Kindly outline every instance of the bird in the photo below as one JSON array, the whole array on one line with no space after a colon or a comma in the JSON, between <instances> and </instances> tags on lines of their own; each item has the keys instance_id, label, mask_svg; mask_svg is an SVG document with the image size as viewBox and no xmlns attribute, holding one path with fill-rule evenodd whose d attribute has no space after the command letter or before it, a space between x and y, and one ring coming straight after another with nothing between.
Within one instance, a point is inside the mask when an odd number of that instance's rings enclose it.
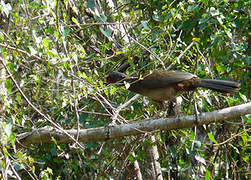
<instances>
[{"instance_id":1,"label":"bird","mask_svg":"<svg viewBox=\"0 0 251 180\"><path fill-rule=\"evenodd\" d=\"M119 83L123 84L123 80L124 81L130 84L128 90L148 97L154 101L161 104L166 101L176 102L176 96L180 95L183 92L193 91L199 87L213 90L219 92L224 93L228 93L232 94L238 92L241 84L238 82L228 80L208 79L204 79L200 78L193 74L186 72L182 71L168 70L170 71L164 70L155 70L151 73L142 78L135 77L131 77L123 73L114 71L108 75L106 80L108 84Z\"/></svg>"}]
</instances>

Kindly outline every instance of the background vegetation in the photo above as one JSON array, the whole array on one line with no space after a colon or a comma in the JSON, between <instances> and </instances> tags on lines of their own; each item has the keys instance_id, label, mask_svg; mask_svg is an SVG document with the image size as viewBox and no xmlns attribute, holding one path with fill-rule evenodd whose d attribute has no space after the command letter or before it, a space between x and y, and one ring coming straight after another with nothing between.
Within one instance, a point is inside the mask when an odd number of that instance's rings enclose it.
<instances>
[{"instance_id":1,"label":"background vegetation","mask_svg":"<svg viewBox=\"0 0 251 180\"><path fill-rule=\"evenodd\" d=\"M251 17L250 0L189 0L153 0L149 1L123 0L109 0L105 1L93 0L28 0L8 1L0 0L0 53L12 75L32 104L50 119L65 129L82 129L106 126L112 121L116 108L135 95L124 88L105 84L105 77L111 72L117 70L136 76L149 73L156 69L172 69L190 72L202 78L210 78L229 79L241 82L241 91L231 96L200 89L194 93L186 94L179 98L182 115L195 114L195 106L200 113L248 102L251 97L250 67L251 63ZM0 170L0 178L9 177L27 179L83 179L134 178L135 172L132 167L137 162L144 180L152 178L151 160L148 150L154 145L158 147L160 165L164 179L220 179L225 177L231 179L248 179L250 164L250 114L234 121L212 124L196 128L154 133L157 141L153 144L148 135L126 137L114 141L84 143L81 148L75 144L58 144L55 139L52 143L16 148L17 138L19 134L43 127L53 125L43 117L25 100L3 67L1 73ZM157 111L155 105L145 97L141 97L122 110L117 118L116 123L124 123L128 121L139 121L154 116Z\"/></svg>"}]
</instances>

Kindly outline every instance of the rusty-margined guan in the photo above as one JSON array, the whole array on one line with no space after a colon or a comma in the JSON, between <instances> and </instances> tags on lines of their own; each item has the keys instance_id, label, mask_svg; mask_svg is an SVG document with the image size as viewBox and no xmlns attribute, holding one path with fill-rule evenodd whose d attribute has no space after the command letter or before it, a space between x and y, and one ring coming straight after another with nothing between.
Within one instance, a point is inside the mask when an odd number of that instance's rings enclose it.
<instances>
[{"instance_id":1,"label":"rusty-margined guan","mask_svg":"<svg viewBox=\"0 0 251 180\"><path fill-rule=\"evenodd\" d=\"M160 103L166 100L175 102L175 97L179 94L184 91L192 91L198 87L206 88L220 92L225 93L233 93L237 92L240 88L240 83L232 81L227 80L205 79L198 78L196 75L190 73L178 71L155 70L154 72L146 76L142 79L134 77L130 77L125 74L118 72L113 72L108 75L107 80L108 83L115 83L123 80L130 83L129 90L143 95L148 97L153 100Z\"/></svg>"}]
</instances>

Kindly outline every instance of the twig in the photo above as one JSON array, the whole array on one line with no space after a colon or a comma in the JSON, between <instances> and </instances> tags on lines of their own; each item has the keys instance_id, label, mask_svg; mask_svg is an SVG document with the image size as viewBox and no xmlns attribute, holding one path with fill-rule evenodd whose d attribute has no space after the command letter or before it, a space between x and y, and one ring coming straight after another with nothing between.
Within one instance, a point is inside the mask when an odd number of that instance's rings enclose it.
<instances>
[{"instance_id":1,"label":"twig","mask_svg":"<svg viewBox=\"0 0 251 180\"><path fill-rule=\"evenodd\" d=\"M108 114L102 113L89 111L85 111L81 110L84 108L78 110L78 111L83 113L96 115L103 116L111 116Z\"/></svg>"},{"instance_id":2,"label":"twig","mask_svg":"<svg viewBox=\"0 0 251 180\"><path fill-rule=\"evenodd\" d=\"M197 43L195 43L196 48L199 53L205 61L207 64L209 72L211 76L212 78L213 76L212 71L210 69L210 64L207 60L206 58L200 50Z\"/></svg>"},{"instance_id":3,"label":"twig","mask_svg":"<svg viewBox=\"0 0 251 180\"><path fill-rule=\"evenodd\" d=\"M138 94L137 94L125 103L121 105L117 108L116 109L114 112L114 114L112 118L112 121L115 122L116 121L120 111L127 106L133 102L141 96Z\"/></svg>"},{"instance_id":4,"label":"twig","mask_svg":"<svg viewBox=\"0 0 251 180\"><path fill-rule=\"evenodd\" d=\"M247 129L246 131L243 131L237 134L236 134L223 142L217 144L213 144L213 146L219 146L224 144L230 141L234 138L241 135L242 134L246 132L247 132L251 131L251 129Z\"/></svg>"},{"instance_id":5,"label":"twig","mask_svg":"<svg viewBox=\"0 0 251 180\"><path fill-rule=\"evenodd\" d=\"M87 26L102 25L110 25L125 24L131 24L128 22L122 22L124 23L120 22L100 22L98 23L87 23L76 25L77 24L69 25L65 25L65 27L72 27Z\"/></svg>"},{"instance_id":6,"label":"twig","mask_svg":"<svg viewBox=\"0 0 251 180\"><path fill-rule=\"evenodd\" d=\"M177 57L177 61L180 62L180 60L189 49L194 45L195 41L192 41L186 49Z\"/></svg>"},{"instance_id":7,"label":"twig","mask_svg":"<svg viewBox=\"0 0 251 180\"><path fill-rule=\"evenodd\" d=\"M195 41L192 41L189 45L177 58L177 62L180 63L180 60L189 49L194 45ZM172 68L175 64L176 63L171 63L173 64L169 65L168 69L167 67L168 70Z\"/></svg>"},{"instance_id":8,"label":"twig","mask_svg":"<svg viewBox=\"0 0 251 180\"><path fill-rule=\"evenodd\" d=\"M8 49L15 50L21 53L25 54L30 57L33 57L39 60L44 60L38 56L34 55L31 55L27 52L21 49L19 49L15 47L9 46L10 45L0 43L0 46L3 47L7 48Z\"/></svg>"},{"instance_id":9,"label":"twig","mask_svg":"<svg viewBox=\"0 0 251 180\"><path fill-rule=\"evenodd\" d=\"M144 45L140 43L135 39L133 37L129 36L130 38L143 48L151 54L155 55L154 56L160 63L163 67L165 69L166 69L165 66L164 62L162 61L156 53L152 51L148 48L144 46Z\"/></svg>"},{"instance_id":10,"label":"twig","mask_svg":"<svg viewBox=\"0 0 251 180\"><path fill-rule=\"evenodd\" d=\"M199 118L198 117L199 113L197 108L197 104L195 100L195 97L193 97L194 101L195 114L196 122L197 124L199 122ZM197 126L196 124L194 131L194 138L191 146L191 150L193 150L194 144L196 139L197 131Z\"/></svg>"},{"instance_id":11,"label":"twig","mask_svg":"<svg viewBox=\"0 0 251 180\"><path fill-rule=\"evenodd\" d=\"M181 30L175 44L173 50L169 53L167 54L171 54L169 56L176 50L178 42L180 41L180 38L183 32L182 30ZM170 70L175 64L173 61L166 70Z\"/></svg>"},{"instance_id":12,"label":"twig","mask_svg":"<svg viewBox=\"0 0 251 180\"><path fill-rule=\"evenodd\" d=\"M21 178L11 163L10 166L11 169L13 173L14 172L15 175L18 180L21 180ZM31 175L31 177L32 177L32 176Z\"/></svg>"},{"instance_id":13,"label":"twig","mask_svg":"<svg viewBox=\"0 0 251 180\"><path fill-rule=\"evenodd\" d=\"M125 103L121 105L116 109L119 111L120 111L127 106L139 98L140 96L141 95L137 94Z\"/></svg>"}]
</instances>

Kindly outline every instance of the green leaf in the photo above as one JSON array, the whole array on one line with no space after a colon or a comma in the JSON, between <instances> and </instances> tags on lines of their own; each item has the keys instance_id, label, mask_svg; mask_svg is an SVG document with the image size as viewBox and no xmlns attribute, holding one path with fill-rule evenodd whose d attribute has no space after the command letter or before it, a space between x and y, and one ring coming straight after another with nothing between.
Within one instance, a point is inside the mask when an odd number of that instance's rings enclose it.
<instances>
[{"instance_id":1,"label":"green leaf","mask_svg":"<svg viewBox=\"0 0 251 180\"><path fill-rule=\"evenodd\" d=\"M199 6L200 5L196 4L194 5L188 6L187 11L190 12L191 12L197 9Z\"/></svg>"},{"instance_id":2,"label":"green leaf","mask_svg":"<svg viewBox=\"0 0 251 180\"><path fill-rule=\"evenodd\" d=\"M104 89L104 85L102 80L100 80L99 83L102 89L103 87Z\"/></svg>"},{"instance_id":3,"label":"green leaf","mask_svg":"<svg viewBox=\"0 0 251 180\"><path fill-rule=\"evenodd\" d=\"M247 144L248 140L248 136L245 132L244 135L243 133L241 137L242 139L244 144Z\"/></svg>"},{"instance_id":4,"label":"green leaf","mask_svg":"<svg viewBox=\"0 0 251 180\"><path fill-rule=\"evenodd\" d=\"M70 36L71 35L71 31L70 28L64 28L64 32L63 30L64 33L63 34L66 38L66 36Z\"/></svg>"},{"instance_id":5,"label":"green leaf","mask_svg":"<svg viewBox=\"0 0 251 180\"><path fill-rule=\"evenodd\" d=\"M64 67L69 73L70 71L71 67L70 69L70 64L67 60L64 64Z\"/></svg>"},{"instance_id":6,"label":"green leaf","mask_svg":"<svg viewBox=\"0 0 251 180\"><path fill-rule=\"evenodd\" d=\"M91 159L93 160L97 158L96 157L95 155L91 155L90 158Z\"/></svg>"},{"instance_id":7,"label":"green leaf","mask_svg":"<svg viewBox=\"0 0 251 180\"><path fill-rule=\"evenodd\" d=\"M87 4L87 7L85 8L93 8L95 5L95 1L93 0L89 0Z\"/></svg>"},{"instance_id":8,"label":"green leaf","mask_svg":"<svg viewBox=\"0 0 251 180\"><path fill-rule=\"evenodd\" d=\"M50 39L46 38L45 37L42 41L42 43L45 48L49 48L50 43Z\"/></svg>"},{"instance_id":9,"label":"green leaf","mask_svg":"<svg viewBox=\"0 0 251 180\"><path fill-rule=\"evenodd\" d=\"M143 26L145 30L150 30L150 29L147 24L147 21L141 21L141 23Z\"/></svg>"},{"instance_id":10,"label":"green leaf","mask_svg":"<svg viewBox=\"0 0 251 180\"><path fill-rule=\"evenodd\" d=\"M0 33L0 42L3 42L4 40L4 35L1 31Z\"/></svg>"},{"instance_id":11,"label":"green leaf","mask_svg":"<svg viewBox=\"0 0 251 180\"><path fill-rule=\"evenodd\" d=\"M216 16L219 15L219 10L217 10L213 7L210 8L210 13L212 16Z\"/></svg>"},{"instance_id":12,"label":"green leaf","mask_svg":"<svg viewBox=\"0 0 251 180\"><path fill-rule=\"evenodd\" d=\"M52 156L56 156L57 154L56 148L52 148L51 147L50 152Z\"/></svg>"},{"instance_id":13,"label":"green leaf","mask_svg":"<svg viewBox=\"0 0 251 180\"><path fill-rule=\"evenodd\" d=\"M248 119L247 124L251 124L251 115L247 115Z\"/></svg>"},{"instance_id":14,"label":"green leaf","mask_svg":"<svg viewBox=\"0 0 251 180\"><path fill-rule=\"evenodd\" d=\"M244 102L247 102L248 101L247 97L243 94L239 92L239 94L241 98Z\"/></svg>"},{"instance_id":15,"label":"green leaf","mask_svg":"<svg viewBox=\"0 0 251 180\"><path fill-rule=\"evenodd\" d=\"M134 163L136 159L135 158L135 157L130 154L129 157L129 161L132 163Z\"/></svg>"},{"instance_id":16,"label":"green leaf","mask_svg":"<svg viewBox=\"0 0 251 180\"><path fill-rule=\"evenodd\" d=\"M112 86L111 86L110 91L110 93L112 96L117 89L116 87Z\"/></svg>"},{"instance_id":17,"label":"green leaf","mask_svg":"<svg viewBox=\"0 0 251 180\"><path fill-rule=\"evenodd\" d=\"M211 176L210 172L211 171L207 170L205 176L205 180L211 180L212 179Z\"/></svg>"},{"instance_id":18,"label":"green leaf","mask_svg":"<svg viewBox=\"0 0 251 180\"><path fill-rule=\"evenodd\" d=\"M109 93L108 89L105 89L104 91L106 96L109 97Z\"/></svg>"},{"instance_id":19,"label":"green leaf","mask_svg":"<svg viewBox=\"0 0 251 180\"><path fill-rule=\"evenodd\" d=\"M243 156L242 154L242 159L247 163L249 163L250 155L247 155Z\"/></svg>"},{"instance_id":20,"label":"green leaf","mask_svg":"<svg viewBox=\"0 0 251 180\"><path fill-rule=\"evenodd\" d=\"M47 167L47 172L49 172L49 174L53 175L51 174L53 174L53 170L51 168Z\"/></svg>"},{"instance_id":21,"label":"green leaf","mask_svg":"<svg viewBox=\"0 0 251 180\"><path fill-rule=\"evenodd\" d=\"M177 148L176 150L175 146L171 145L173 146L170 146L170 149L169 149L172 157L175 158L177 157Z\"/></svg>"},{"instance_id":22,"label":"green leaf","mask_svg":"<svg viewBox=\"0 0 251 180\"><path fill-rule=\"evenodd\" d=\"M5 86L7 89L9 94L10 93L12 92L12 80L10 79L6 79L5 82Z\"/></svg>"},{"instance_id":23,"label":"green leaf","mask_svg":"<svg viewBox=\"0 0 251 180\"><path fill-rule=\"evenodd\" d=\"M6 124L4 128L4 131L9 138L12 133L12 122L11 124L10 122Z\"/></svg>"},{"instance_id":24,"label":"green leaf","mask_svg":"<svg viewBox=\"0 0 251 180\"><path fill-rule=\"evenodd\" d=\"M13 132L10 136L10 140L11 144L14 149L14 152L16 152L16 148L15 144L17 144L15 142L16 138L16 134L14 133Z\"/></svg>"},{"instance_id":25,"label":"green leaf","mask_svg":"<svg viewBox=\"0 0 251 180\"><path fill-rule=\"evenodd\" d=\"M109 28L108 27L105 31L101 26L99 28L103 35L104 35L108 38L110 38L111 34L112 34L112 30Z\"/></svg>"},{"instance_id":26,"label":"green leaf","mask_svg":"<svg viewBox=\"0 0 251 180\"><path fill-rule=\"evenodd\" d=\"M10 3L5 4L4 1L1 1L1 9L6 15L8 18L10 11L11 13L12 8Z\"/></svg>"},{"instance_id":27,"label":"green leaf","mask_svg":"<svg viewBox=\"0 0 251 180\"><path fill-rule=\"evenodd\" d=\"M232 35L231 29L227 28L228 29L225 29L227 35L231 40L233 36Z\"/></svg>"},{"instance_id":28,"label":"green leaf","mask_svg":"<svg viewBox=\"0 0 251 180\"><path fill-rule=\"evenodd\" d=\"M72 17L72 20L76 25L80 27L80 25L77 20L76 18Z\"/></svg>"},{"instance_id":29,"label":"green leaf","mask_svg":"<svg viewBox=\"0 0 251 180\"><path fill-rule=\"evenodd\" d=\"M216 144L218 144L213 135L214 134L208 133L208 136L211 141L212 141Z\"/></svg>"},{"instance_id":30,"label":"green leaf","mask_svg":"<svg viewBox=\"0 0 251 180\"><path fill-rule=\"evenodd\" d=\"M206 165L206 161L205 160L202 156L196 155L195 154L195 159L199 162L205 165Z\"/></svg>"},{"instance_id":31,"label":"green leaf","mask_svg":"<svg viewBox=\"0 0 251 180\"><path fill-rule=\"evenodd\" d=\"M58 53L57 53L56 49L52 48L54 49L49 50L48 53L50 57L56 56L57 57L58 57Z\"/></svg>"},{"instance_id":32,"label":"green leaf","mask_svg":"<svg viewBox=\"0 0 251 180\"><path fill-rule=\"evenodd\" d=\"M217 16L216 18L218 22L222 25L223 24L223 20L222 20L221 16Z\"/></svg>"},{"instance_id":33,"label":"green leaf","mask_svg":"<svg viewBox=\"0 0 251 180\"><path fill-rule=\"evenodd\" d=\"M22 99L21 93L19 92L17 92L16 95L19 105L21 105Z\"/></svg>"},{"instance_id":34,"label":"green leaf","mask_svg":"<svg viewBox=\"0 0 251 180\"><path fill-rule=\"evenodd\" d=\"M41 76L37 75L34 74L29 76L32 78L33 78L36 83L40 83L40 77Z\"/></svg>"},{"instance_id":35,"label":"green leaf","mask_svg":"<svg viewBox=\"0 0 251 180\"><path fill-rule=\"evenodd\" d=\"M32 46L28 46L28 47L30 50L30 54L31 56L37 54L37 52Z\"/></svg>"},{"instance_id":36,"label":"green leaf","mask_svg":"<svg viewBox=\"0 0 251 180\"><path fill-rule=\"evenodd\" d=\"M89 115L86 113L84 113L80 115L80 123L82 123L82 124L86 122L86 118L87 119Z\"/></svg>"},{"instance_id":37,"label":"green leaf","mask_svg":"<svg viewBox=\"0 0 251 180\"><path fill-rule=\"evenodd\" d=\"M121 51L116 51L116 55L119 55L125 53Z\"/></svg>"},{"instance_id":38,"label":"green leaf","mask_svg":"<svg viewBox=\"0 0 251 180\"><path fill-rule=\"evenodd\" d=\"M200 38L194 38L191 40L198 42L200 42Z\"/></svg>"}]
</instances>

